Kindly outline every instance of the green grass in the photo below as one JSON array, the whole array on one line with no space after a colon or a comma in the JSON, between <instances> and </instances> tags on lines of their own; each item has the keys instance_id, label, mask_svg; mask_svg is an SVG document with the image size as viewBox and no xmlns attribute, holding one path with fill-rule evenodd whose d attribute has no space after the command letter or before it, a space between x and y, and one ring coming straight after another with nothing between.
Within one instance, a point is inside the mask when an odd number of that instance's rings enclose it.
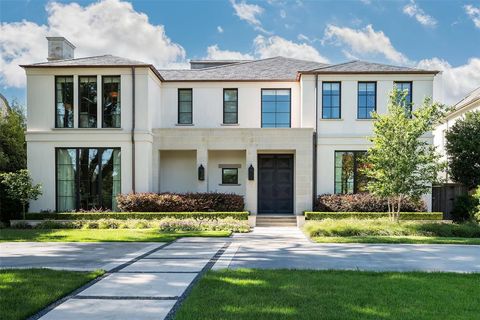
<instances>
[{"instance_id":1,"label":"green grass","mask_svg":"<svg viewBox=\"0 0 480 320\"><path fill-rule=\"evenodd\" d=\"M480 312L480 274L422 273L383 273L348 271L249 270L250 269L210 272L200 280L177 313L176 320L211 319L234 320L258 319L267 320L291 319L296 320L312 319L319 320L439 320L465 320L478 319Z\"/></svg>"},{"instance_id":2,"label":"green grass","mask_svg":"<svg viewBox=\"0 0 480 320\"><path fill-rule=\"evenodd\" d=\"M417 243L472 244L480 244L480 225L472 223L456 224L452 223L434 222L406 221L394 222L387 219L343 219L339 220L329 219L318 221L310 221L305 224L304 229L305 233L315 241L323 243L327 242L342 243Z\"/></svg>"},{"instance_id":3,"label":"green grass","mask_svg":"<svg viewBox=\"0 0 480 320\"><path fill-rule=\"evenodd\" d=\"M313 237L312 240L318 243L383 243L406 244L451 244L474 245L480 245L480 238L469 238L447 237L437 237L415 236L361 236L339 237L330 237Z\"/></svg>"},{"instance_id":4,"label":"green grass","mask_svg":"<svg viewBox=\"0 0 480 320\"><path fill-rule=\"evenodd\" d=\"M2 320L19 320L24 319L34 314L53 302L66 295L79 287L101 275L104 271L86 272L58 271L45 269L10 269L8 270L0 270L0 307Z\"/></svg>"},{"instance_id":5,"label":"green grass","mask_svg":"<svg viewBox=\"0 0 480 320\"><path fill-rule=\"evenodd\" d=\"M157 229L65 229L54 229L50 230L34 229L0 229L0 242L14 241L55 242L165 242L172 241L180 237L190 237L194 236L207 237L224 237L228 236L232 233L228 231L214 231L168 232L161 232Z\"/></svg>"}]
</instances>

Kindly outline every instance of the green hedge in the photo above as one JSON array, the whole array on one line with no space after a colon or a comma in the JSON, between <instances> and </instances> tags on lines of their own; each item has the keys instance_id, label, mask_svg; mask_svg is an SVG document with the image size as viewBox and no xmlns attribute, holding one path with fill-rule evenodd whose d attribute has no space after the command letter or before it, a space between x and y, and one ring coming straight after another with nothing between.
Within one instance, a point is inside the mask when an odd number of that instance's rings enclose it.
<instances>
[{"instance_id":1,"label":"green hedge","mask_svg":"<svg viewBox=\"0 0 480 320\"><path fill-rule=\"evenodd\" d=\"M118 219L122 220L129 219L155 219L170 218L185 219L189 218L198 219L223 219L229 217L238 220L248 220L249 212L74 212L70 213L26 213L26 219L31 220L87 220L110 219Z\"/></svg>"},{"instance_id":2,"label":"green hedge","mask_svg":"<svg viewBox=\"0 0 480 320\"><path fill-rule=\"evenodd\" d=\"M305 216L306 220L338 219L353 218L363 219L382 218L390 216L387 212L305 212ZM400 220L443 220L443 212L400 212Z\"/></svg>"}]
</instances>

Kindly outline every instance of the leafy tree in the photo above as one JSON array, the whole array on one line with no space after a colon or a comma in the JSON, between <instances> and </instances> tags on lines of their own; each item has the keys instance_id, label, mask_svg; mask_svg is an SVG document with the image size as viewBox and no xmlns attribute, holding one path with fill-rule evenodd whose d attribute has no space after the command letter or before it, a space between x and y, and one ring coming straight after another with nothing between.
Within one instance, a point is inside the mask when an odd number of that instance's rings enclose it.
<instances>
[{"instance_id":1,"label":"leafy tree","mask_svg":"<svg viewBox=\"0 0 480 320\"><path fill-rule=\"evenodd\" d=\"M0 176L2 183L5 187L6 192L9 197L18 201L22 204L23 219L25 219L25 211L27 203L31 200L36 200L42 193L40 184L34 185L27 169L22 169L16 172L1 173Z\"/></svg>"},{"instance_id":2,"label":"leafy tree","mask_svg":"<svg viewBox=\"0 0 480 320\"><path fill-rule=\"evenodd\" d=\"M470 190L480 185L480 111L476 112L470 112L466 113L465 118L457 120L453 126L446 132L446 149L448 157L449 174L454 181L461 183L468 187Z\"/></svg>"},{"instance_id":3,"label":"leafy tree","mask_svg":"<svg viewBox=\"0 0 480 320\"><path fill-rule=\"evenodd\" d=\"M438 174L443 166L439 161L440 157L435 151L434 146L430 144L424 136L432 131L446 111L446 107L440 104L434 103L427 97L420 108L410 112L406 102L407 91L402 92L395 88L390 95L387 114L382 115L373 112L374 124L374 135L370 140L373 144L367 153L367 163L370 164L363 170L370 180L366 188L375 195L387 198L390 217L395 220L399 220L399 214L402 202L406 199L420 200L421 196L429 192L432 183L436 182Z\"/></svg>"},{"instance_id":4,"label":"leafy tree","mask_svg":"<svg viewBox=\"0 0 480 320\"><path fill-rule=\"evenodd\" d=\"M11 172L26 168L26 155L25 130L26 126L24 112L24 108L14 100L11 104L10 110L8 112L5 116L0 115L0 173L5 172ZM2 221L7 221L17 215L19 215L22 209L20 204L7 197L4 185L0 184L0 217Z\"/></svg>"}]
</instances>

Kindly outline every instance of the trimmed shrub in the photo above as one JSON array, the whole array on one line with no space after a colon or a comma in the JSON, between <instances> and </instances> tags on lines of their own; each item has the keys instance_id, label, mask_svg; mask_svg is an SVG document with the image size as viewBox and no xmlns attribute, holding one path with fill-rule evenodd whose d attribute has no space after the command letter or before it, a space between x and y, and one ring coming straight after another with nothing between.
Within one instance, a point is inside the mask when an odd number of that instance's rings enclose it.
<instances>
[{"instance_id":1,"label":"trimmed shrub","mask_svg":"<svg viewBox=\"0 0 480 320\"><path fill-rule=\"evenodd\" d=\"M314 208L314 211L327 212L388 212L388 207L387 200L367 193L363 193L359 194L324 194L317 197ZM400 211L409 212L419 212L426 211L426 205L422 201L404 200Z\"/></svg>"},{"instance_id":2,"label":"trimmed shrub","mask_svg":"<svg viewBox=\"0 0 480 320\"><path fill-rule=\"evenodd\" d=\"M475 214L476 210L476 200L473 196L469 195L459 195L455 200L451 214L453 221L458 222L471 221Z\"/></svg>"},{"instance_id":3,"label":"trimmed shrub","mask_svg":"<svg viewBox=\"0 0 480 320\"><path fill-rule=\"evenodd\" d=\"M238 212L244 210L244 199L242 195L219 193L188 193L184 194L164 193L160 194L152 193L138 193L136 194L122 194L117 196L117 201L119 209L126 212L216 212Z\"/></svg>"},{"instance_id":4,"label":"trimmed shrub","mask_svg":"<svg viewBox=\"0 0 480 320\"><path fill-rule=\"evenodd\" d=\"M129 219L144 219L148 220L169 218L184 219L190 218L198 220L212 220L228 218L232 218L238 220L248 220L249 212L242 212L77 212L55 213L27 213L26 216L28 220L87 220L110 219L124 220Z\"/></svg>"},{"instance_id":5,"label":"trimmed shrub","mask_svg":"<svg viewBox=\"0 0 480 320\"><path fill-rule=\"evenodd\" d=\"M247 221L243 221L229 218L214 220L208 220L182 219L166 218L161 220L153 219L152 220L138 219L119 220L111 219L101 219L93 221L81 220L71 222L47 220L35 226L34 229L121 229L140 229L155 228L164 232L187 231L220 231L243 232L249 232L250 228Z\"/></svg>"},{"instance_id":6,"label":"trimmed shrub","mask_svg":"<svg viewBox=\"0 0 480 320\"><path fill-rule=\"evenodd\" d=\"M475 238L480 237L480 226L473 223L465 223L461 224L449 223L416 222L412 221L399 222L394 222L387 219L360 220L356 219L349 219L337 220L328 219L320 221L310 221L305 224L304 229L310 237L324 236L329 237L372 236L417 236L440 237L452 237Z\"/></svg>"},{"instance_id":7,"label":"trimmed shrub","mask_svg":"<svg viewBox=\"0 0 480 320\"><path fill-rule=\"evenodd\" d=\"M389 214L386 212L305 212L306 220L314 220L333 219L337 220L340 219L346 219L350 218L363 219L389 218ZM443 212L400 212L400 220L443 220Z\"/></svg>"}]
</instances>

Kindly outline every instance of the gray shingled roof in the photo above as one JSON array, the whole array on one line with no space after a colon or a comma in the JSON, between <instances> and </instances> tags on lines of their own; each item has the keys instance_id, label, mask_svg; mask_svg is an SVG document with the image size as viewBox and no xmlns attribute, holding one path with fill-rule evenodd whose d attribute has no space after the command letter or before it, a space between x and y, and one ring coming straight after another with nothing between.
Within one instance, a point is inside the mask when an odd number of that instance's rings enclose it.
<instances>
[{"instance_id":1,"label":"gray shingled roof","mask_svg":"<svg viewBox=\"0 0 480 320\"><path fill-rule=\"evenodd\" d=\"M49 61L45 62L37 63L26 65L21 65L21 67L73 67L80 66L78 67L89 66L151 66L151 64L143 62L120 57L115 56L111 55L102 55L100 56L96 56L70 59Z\"/></svg>"},{"instance_id":2,"label":"gray shingled roof","mask_svg":"<svg viewBox=\"0 0 480 320\"><path fill-rule=\"evenodd\" d=\"M454 106L454 111L457 111L475 102L480 101L480 87L471 92L461 100L457 103Z\"/></svg>"},{"instance_id":3,"label":"gray shingled roof","mask_svg":"<svg viewBox=\"0 0 480 320\"><path fill-rule=\"evenodd\" d=\"M327 66L326 64L315 62L282 57L274 57L265 59L207 68L191 70L192 69L178 70L158 70L162 77L167 81L237 81L241 80L246 81L270 81L274 80L285 81L296 81L298 70L308 70Z\"/></svg>"},{"instance_id":4,"label":"gray shingled roof","mask_svg":"<svg viewBox=\"0 0 480 320\"><path fill-rule=\"evenodd\" d=\"M355 60L344 63L337 64L321 67L320 68L307 70L308 69L299 70L300 73L324 73L328 74L339 73L339 74L344 73L414 73L435 74L439 72L437 71L425 70L406 67L396 66L391 65L368 62L364 61Z\"/></svg>"}]
</instances>

